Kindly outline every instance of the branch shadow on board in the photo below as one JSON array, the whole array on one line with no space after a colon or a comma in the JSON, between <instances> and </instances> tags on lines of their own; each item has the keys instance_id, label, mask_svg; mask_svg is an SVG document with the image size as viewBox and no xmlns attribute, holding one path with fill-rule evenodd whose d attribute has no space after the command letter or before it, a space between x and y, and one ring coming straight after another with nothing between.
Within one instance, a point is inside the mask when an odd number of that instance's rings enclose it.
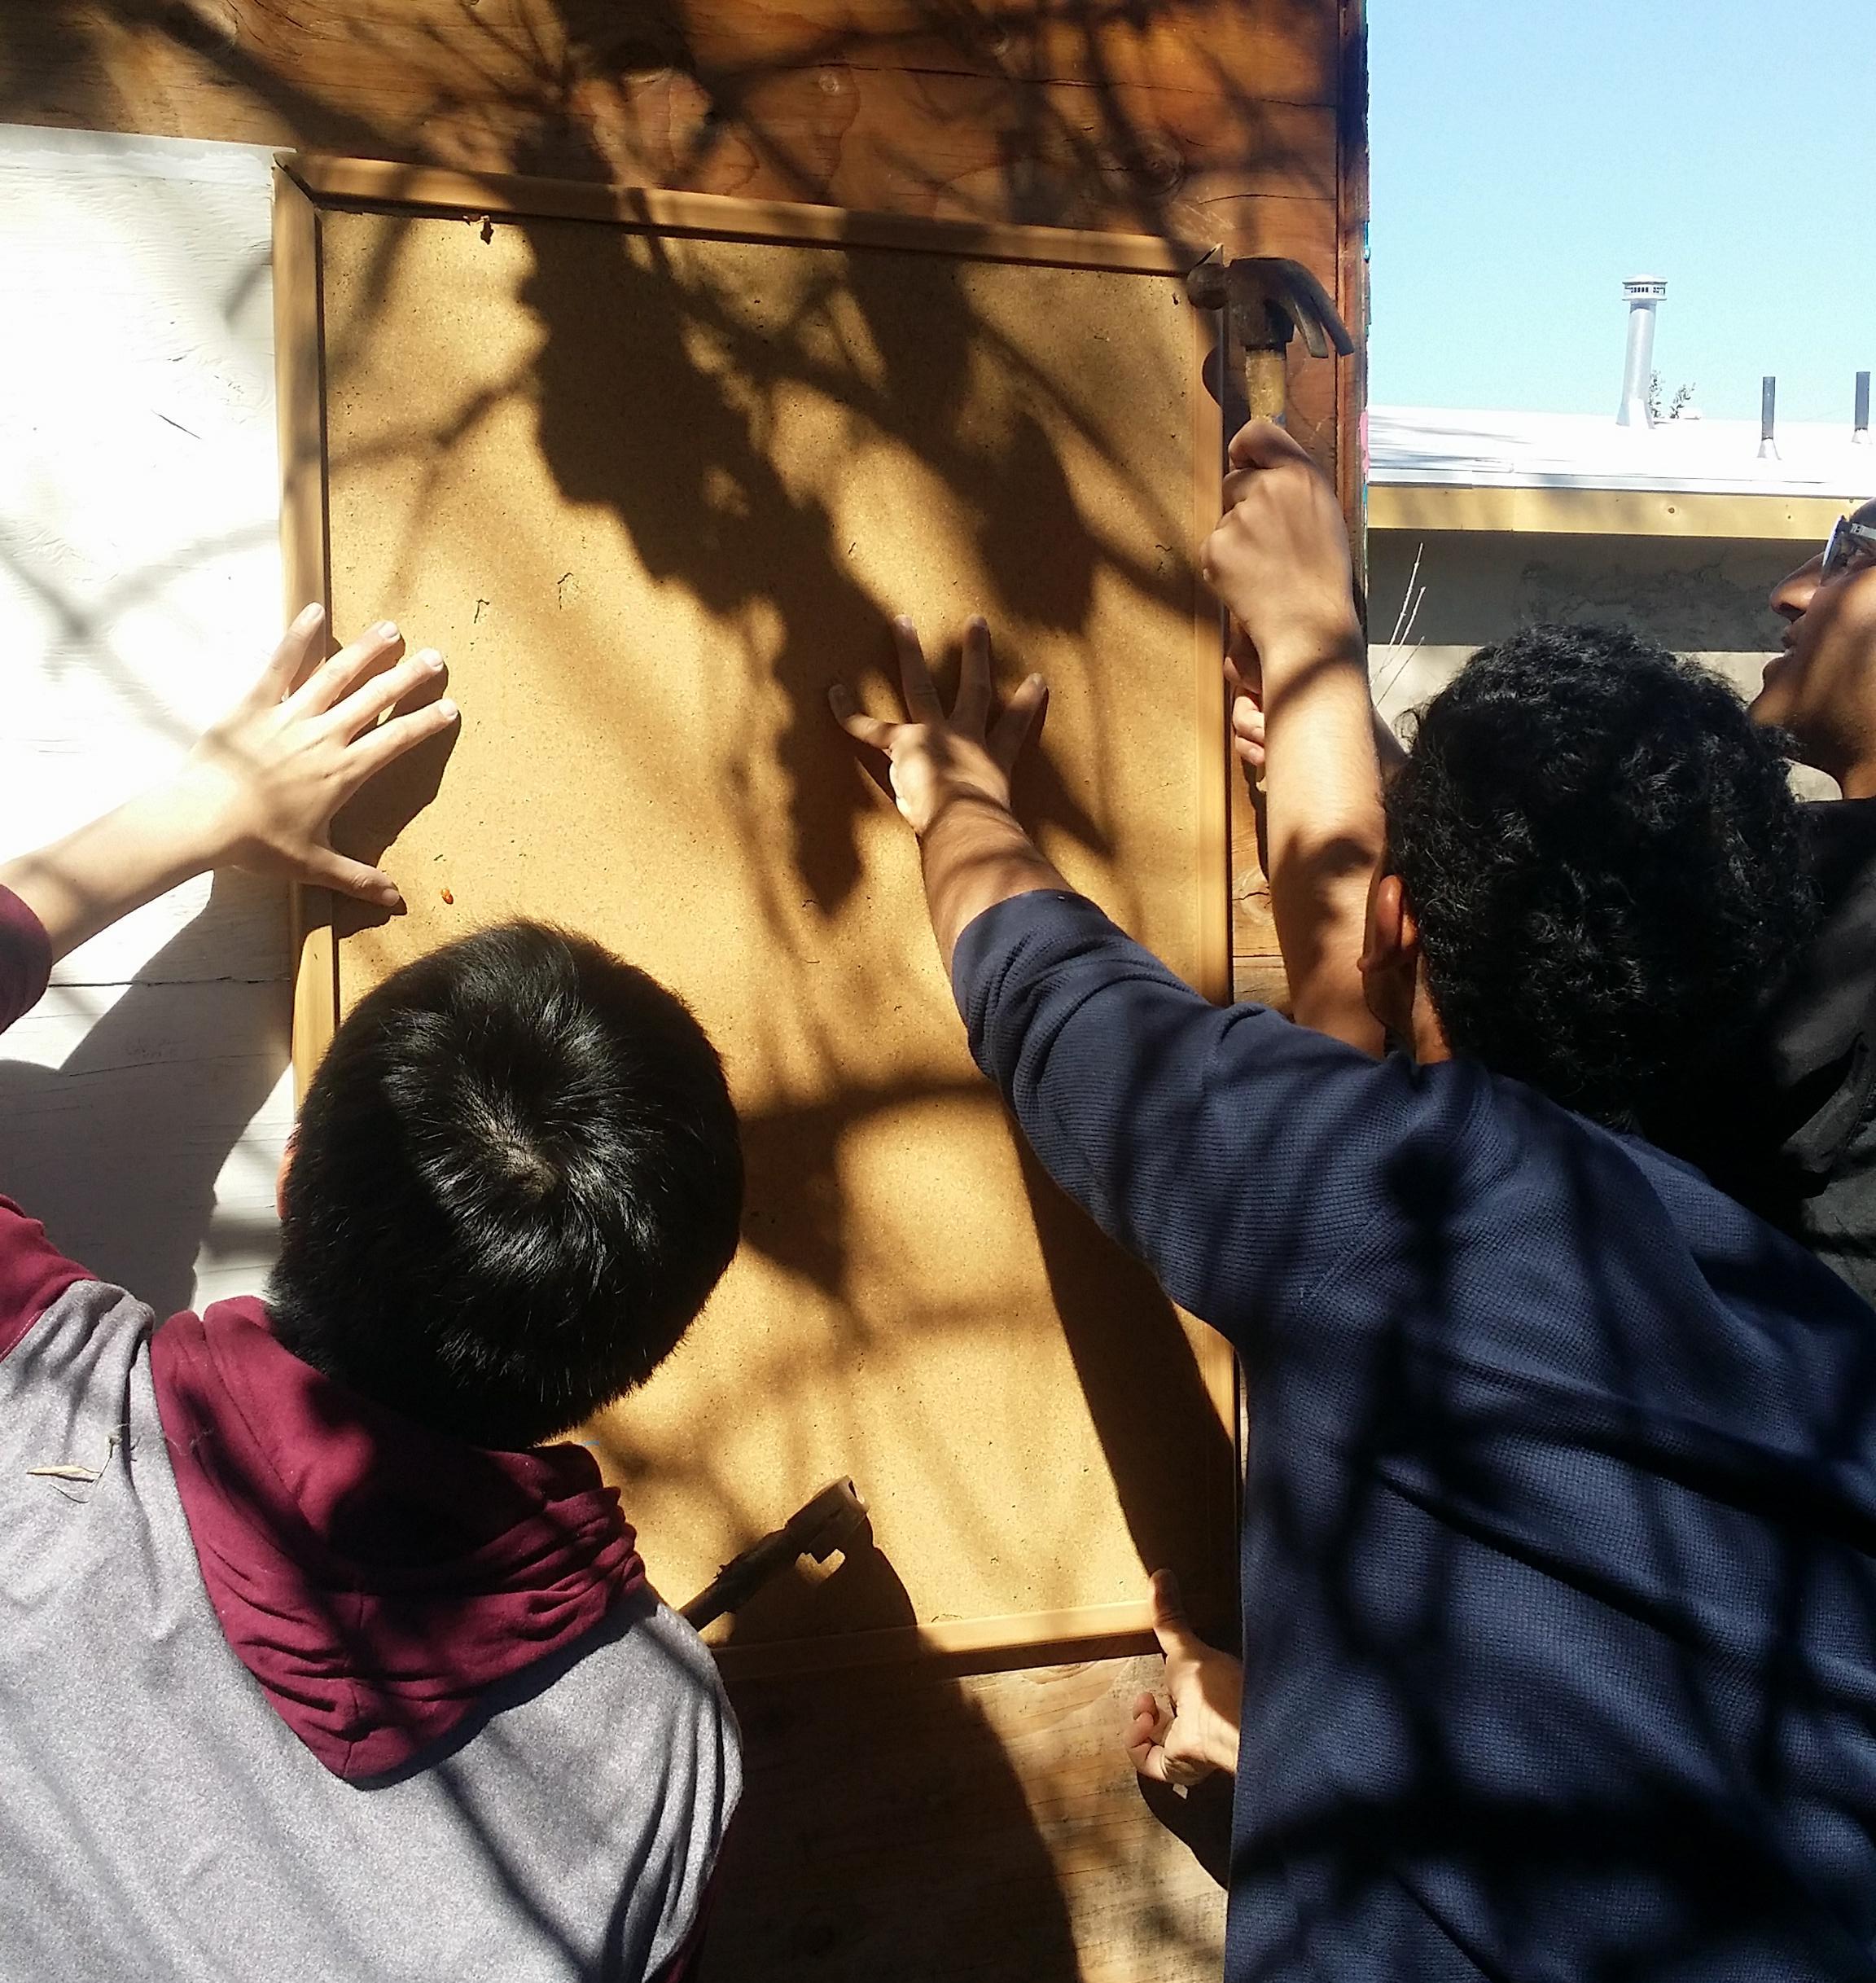
<instances>
[{"instance_id":1,"label":"branch shadow on board","mask_svg":"<svg viewBox=\"0 0 1876 1983\"><path fill-rule=\"evenodd\" d=\"M802 888L827 912L839 907L859 882L858 817L874 804L826 710L825 687L839 676L886 672L891 604L868 590L817 489L777 456L777 403L798 390L858 437L887 434L939 476L976 526L975 551L996 596L979 603L1023 624L1080 631L1102 575L1164 601L1181 597L1186 572L1152 568L1081 515L1071 478L1043 426L1026 411L987 433L970 383L974 369L1023 361L973 310L952 265L941 259L852 255L788 318L760 293L731 300L720 286L690 279L664 243L571 224L524 223L534 267L521 292L545 333L534 374L538 444L563 494L615 514L651 577L686 589L725 630L723 643L697 665L721 671L724 704L781 692L789 713L780 748L790 800L788 845ZM1126 1264L1030 1165L1031 1201L1076 1363L1136 1544L1150 1563L1170 1558L1154 1511L1186 1501L1194 1477L1229 1476L1229 1441L1199 1454L1169 1453L1164 1424L1215 1424L1184 1332L1143 1270ZM838 1090L823 1107L748 1125L752 1139L788 1141L794 1163L791 1217L765 1206L749 1237L839 1300L844 1274L834 1167L858 1097ZM1107 826L1073 799L1045 743L1025 770L1024 815L1098 852L1111 851ZM868 362L851 362L839 337L853 318L863 324ZM756 606L769 633L738 643L736 631ZM919 294L894 288L914 265ZM764 822L751 818L749 845L761 845ZM1099 696L1092 670L1079 691Z\"/></svg>"},{"instance_id":2,"label":"branch shadow on board","mask_svg":"<svg viewBox=\"0 0 1876 1983\"><path fill-rule=\"evenodd\" d=\"M1234 1647L1240 1626L1235 1602L1235 1446L1211 1399L1182 1323L1148 1270L1108 1239L1051 1180L1020 1134L1012 1130L1050 1286L1077 1378L1104 1451L1131 1540L1146 1566L1176 1571L1195 1625L1215 1643Z\"/></svg>"},{"instance_id":3,"label":"branch shadow on board","mask_svg":"<svg viewBox=\"0 0 1876 1983\"><path fill-rule=\"evenodd\" d=\"M975 547L994 596L959 604L1003 621L1074 631L1085 625L1098 572L1119 557L1081 524L1075 489L1046 433L1019 405L994 438L970 430L969 372L988 336L944 259L854 256L784 314L777 299L732 299L715 284L689 279L667 242L598 231L575 223L520 222L534 265L521 295L543 331L532 379L539 446L559 489L569 501L611 511L650 577L684 589L726 631L723 644L698 663L721 673L724 697L779 688L790 713L779 745L793 862L813 901L831 911L848 897L859 878L856 820L868 796L844 769L844 748L826 714L826 687L857 674L891 694L891 618L900 603L868 588L859 540L844 542L822 490L778 450L775 428L805 400L835 445L888 437L931 471L973 520ZM1045 752L1038 759L1031 800L1043 817L1085 844L1106 850L1102 827L1072 803ZM923 629L941 666L955 668L954 627ZM1175 581L1137 566L1123 575L1164 598ZM870 346L866 376L843 342L856 331ZM893 285L915 265L921 292L905 295ZM1019 665L1006 653L999 673L1007 682Z\"/></svg>"}]
</instances>

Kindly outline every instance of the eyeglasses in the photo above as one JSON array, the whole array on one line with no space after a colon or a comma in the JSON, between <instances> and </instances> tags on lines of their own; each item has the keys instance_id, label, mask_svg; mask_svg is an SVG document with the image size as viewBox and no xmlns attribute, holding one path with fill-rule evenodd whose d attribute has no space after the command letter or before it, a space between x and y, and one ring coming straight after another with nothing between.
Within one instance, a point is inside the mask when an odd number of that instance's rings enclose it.
<instances>
[{"instance_id":1,"label":"eyeglasses","mask_svg":"<svg viewBox=\"0 0 1876 1983\"><path fill-rule=\"evenodd\" d=\"M1876 524L1860 522L1846 515L1834 524L1824 551L1819 574L1819 583L1830 581L1876 555Z\"/></svg>"}]
</instances>

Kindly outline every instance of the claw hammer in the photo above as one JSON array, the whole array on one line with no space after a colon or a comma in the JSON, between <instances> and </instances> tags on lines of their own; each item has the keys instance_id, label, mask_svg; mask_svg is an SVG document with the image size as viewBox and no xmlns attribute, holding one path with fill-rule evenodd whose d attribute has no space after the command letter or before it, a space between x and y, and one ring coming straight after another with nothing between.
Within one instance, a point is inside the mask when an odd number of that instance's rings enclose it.
<instances>
[{"instance_id":1,"label":"claw hammer","mask_svg":"<svg viewBox=\"0 0 1876 1983\"><path fill-rule=\"evenodd\" d=\"M1351 355L1354 341L1320 280L1302 263L1285 257L1241 257L1225 262L1216 248L1187 273L1187 294L1195 308L1225 313L1225 343L1220 356L1239 365L1250 418L1287 423L1287 346L1298 332L1311 356ZM1353 590L1363 629L1368 625L1365 592L1357 576ZM1218 397L1222 407L1225 395L1221 375Z\"/></svg>"},{"instance_id":2,"label":"claw hammer","mask_svg":"<svg viewBox=\"0 0 1876 1983\"><path fill-rule=\"evenodd\" d=\"M1284 423L1286 410L1286 352L1292 336L1300 332L1306 349L1314 357L1352 354L1354 342L1322 283L1307 267L1294 260L1280 257L1242 257L1224 262L1216 250L1187 274L1187 294L1196 308L1225 313L1225 354L1240 366L1250 417Z\"/></svg>"}]
</instances>

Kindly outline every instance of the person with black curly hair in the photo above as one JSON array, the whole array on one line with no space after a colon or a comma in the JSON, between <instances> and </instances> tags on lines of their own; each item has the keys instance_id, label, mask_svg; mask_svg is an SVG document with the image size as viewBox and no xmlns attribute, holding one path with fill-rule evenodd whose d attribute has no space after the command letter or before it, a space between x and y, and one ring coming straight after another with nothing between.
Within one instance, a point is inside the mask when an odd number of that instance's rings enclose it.
<instances>
[{"instance_id":1,"label":"person with black curly hair","mask_svg":"<svg viewBox=\"0 0 1876 1983\"><path fill-rule=\"evenodd\" d=\"M1258 1005L1213 1007L1064 884L1010 811L1011 774L1046 699L1032 678L993 726L988 631L973 622L957 706L945 712L909 625L899 629L907 721L875 719L837 691L835 715L882 770L920 843L927 906L974 1051L1054 1178L1240 1353L1250 1393L1241 1668L1193 1636L1165 1580L1154 1580L1172 1712L1143 1696L1129 1744L1144 1774L1176 1782L1236 1768L1226 1974L1231 1983L1618 1977L1787 1983L1876 1970L1876 1316L1811 1256L1637 1132L1716 1079L1814 914L1777 744L1710 679L1624 634L1537 630L1483 654L1431 705L1383 804L1346 537L1334 496L1281 431L1258 425L1237 437L1225 520L1205 545L1203 568L1261 662L1273 902L1302 1024Z\"/></svg>"},{"instance_id":2,"label":"person with black curly hair","mask_svg":"<svg viewBox=\"0 0 1876 1983\"><path fill-rule=\"evenodd\" d=\"M1769 603L1788 627L1749 711L1788 757L1834 779L1843 796L1801 806L1802 857L1817 898L1817 925L1809 941L1791 950L1782 979L1721 1075L1664 1108L1636 1111L1654 1139L1698 1163L1720 1187L1799 1240L1866 1299L1876 1303L1876 500L1843 517L1824 546L1775 586ZM1235 751L1252 772L1266 762L1260 686L1248 665L1229 665ZM1343 956L1340 986L1317 991L1363 1011L1352 951ZM1386 774L1405 761L1398 739L1376 717L1375 735Z\"/></svg>"},{"instance_id":3,"label":"person with black curly hair","mask_svg":"<svg viewBox=\"0 0 1876 1983\"><path fill-rule=\"evenodd\" d=\"M1756 739L1728 685L1630 631L1614 627L1541 625L1482 649L1422 714L1413 749L1386 788L1387 893L1414 906L1427 995L1446 1039L1491 1068L1607 1126L1659 1132L1726 1079L1767 996L1813 932L1799 816L1773 741Z\"/></svg>"}]
</instances>

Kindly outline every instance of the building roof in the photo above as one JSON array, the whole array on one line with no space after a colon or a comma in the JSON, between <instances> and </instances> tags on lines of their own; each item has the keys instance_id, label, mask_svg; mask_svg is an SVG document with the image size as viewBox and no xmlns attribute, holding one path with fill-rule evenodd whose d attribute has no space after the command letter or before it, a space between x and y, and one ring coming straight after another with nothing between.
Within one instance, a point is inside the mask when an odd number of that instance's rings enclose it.
<instances>
[{"instance_id":1,"label":"building roof","mask_svg":"<svg viewBox=\"0 0 1876 1983\"><path fill-rule=\"evenodd\" d=\"M1865 498L1876 495L1876 446L1852 443L1849 423L1782 423L1776 432L1777 458L1760 459L1760 428L1756 421L1682 419L1644 428L1621 427L1610 416L1375 406L1370 415L1370 476L1374 484L1643 489L1685 493Z\"/></svg>"},{"instance_id":2,"label":"building roof","mask_svg":"<svg viewBox=\"0 0 1876 1983\"><path fill-rule=\"evenodd\" d=\"M1876 496L1876 446L1852 442L1850 424L1780 423L1774 457L1760 459L1759 423L1685 419L1644 428L1620 427L1612 416L1375 406L1370 411L1369 464L1373 520L1378 527L1643 530L1669 534L1783 537L1815 534L1847 506ZM1438 491L1475 492L1444 498Z\"/></svg>"}]
</instances>

